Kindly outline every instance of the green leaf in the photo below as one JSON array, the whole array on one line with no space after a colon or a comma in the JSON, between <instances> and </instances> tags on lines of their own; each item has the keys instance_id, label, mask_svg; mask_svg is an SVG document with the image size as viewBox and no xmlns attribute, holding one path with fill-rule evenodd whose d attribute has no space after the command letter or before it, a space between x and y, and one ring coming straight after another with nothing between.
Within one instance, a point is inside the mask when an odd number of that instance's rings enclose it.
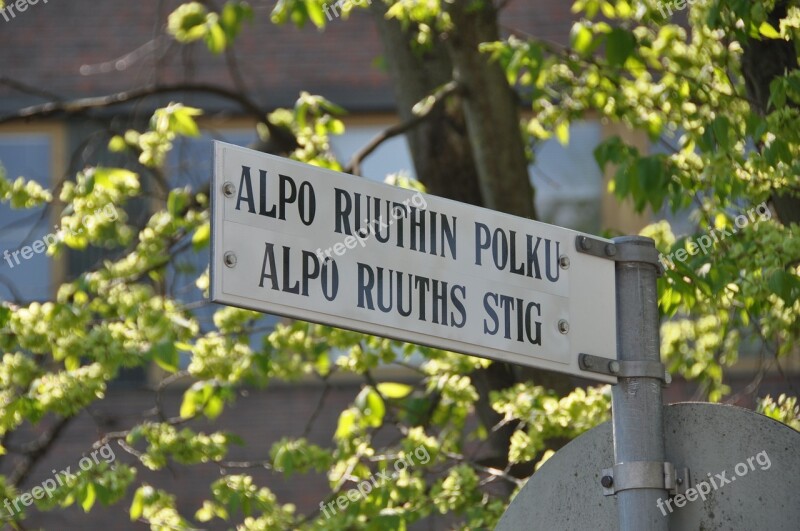
<instances>
[{"instance_id":1,"label":"green leaf","mask_svg":"<svg viewBox=\"0 0 800 531\"><path fill-rule=\"evenodd\" d=\"M356 412L351 409L347 409L340 414L336 432L334 436L336 439L341 440L349 438L356 428Z\"/></svg>"},{"instance_id":2,"label":"green leaf","mask_svg":"<svg viewBox=\"0 0 800 531\"><path fill-rule=\"evenodd\" d=\"M325 28L325 16L323 10L322 3L315 0L310 0L305 3L307 13L309 18L312 22L317 28Z\"/></svg>"},{"instance_id":3,"label":"green leaf","mask_svg":"<svg viewBox=\"0 0 800 531\"><path fill-rule=\"evenodd\" d=\"M287 449L287 445L282 445L277 451L273 459L273 466L275 470L283 471L286 477L290 476L294 470L294 465L292 453Z\"/></svg>"},{"instance_id":4,"label":"green leaf","mask_svg":"<svg viewBox=\"0 0 800 531\"><path fill-rule=\"evenodd\" d=\"M172 341L165 341L153 346L152 351L156 363L163 369L169 372L176 372L179 367L179 354Z\"/></svg>"},{"instance_id":5,"label":"green leaf","mask_svg":"<svg viewBox=\"0 0 800 531\"><path fill-rule=\"evenodd\" d=\"M569 123L565 121L561 121L556 125L555 129L555 133L556 137L561 144L565 146L569 144Z\"/></svg>"},{"instance_id":6,"label":"green leaf","mask_svg":"<svg viewBox=\"0 0 800 531\"><path fill-rule=\"evenodd\" d=\"M131 521L136 521L142 516L144 508L145 496L144 490L149 487L141 487L137 489L133 498L129 512Z\"/></svg>"},{"instance_id":7,"label":"green leaf","mask_svg":"<svg viewBox=\"0 0 800 531\"><path fill-rule=\"evenodd\" d=\"M619 136L615 135L601 142L595 149L593 153L594 157L601 169L604 169L609 162L618 164L623 160L625 155L627 152L627 147Z\"/></svg>"},{"instance_id":8,"label":"green leaf","mask_svg":"<svg viewBox=\"0 0 800 531\"><path fill-rule=\"evenodd\" d=\"M177 110L173 114L173 118L174 120L172 126L175 132L183 136L192 137L200 137L200 132L198 126L194 119L190 108L182 108Z\"/></svg>"},{"instance_id":9,"label":"green leaf","mask_svg":"<svg viewBox=\"0 0 800 531\"><path fill-rule=\"evenodd\" d=\"M760 141L766 131L768 126L768 122L755 112L751 112L747 114L746 121L746 132L756 141Z\"/></svg>"},{"instance_id":10,"label":"green leaf","mask_svg":"<svg viewBox=\"0 0 800 531\"><path fill-rule=\"evenodd\" d=\"M711 125L717 144L720 149L727 151L730 147L729 135L730 131L730 121L724 116L717 116L714 120Z\"/></svg>"},{"instance_id":11,"label":"green leaf","mask_svg":"<svg viewBox=\"0 0 800 531\"><path fill-rule=\"evenodd\" d=\"M630 194L634 188L634 182L638 187L638 175L636 166L620 165L616 171L613 183L615 195L620 198L624 198Z\"/></svg>"},{"instance_id":12,"label":"green leaf","mask_svg":"<svg viewBox=\"0 0 800 531\"><path fill-rule=\"evenodd\" d=\"M167 26L168 32L172 35L180 42L189 42L201 38L206 32L205 24L208 16L207 9L203 5L198 2L191 2L181 5L169 15Z\"/></svg>"},{"instance_id":13,"label":"green leaf","mask_svg":"<svg viewBox=\"0 0 800 531\"><path fill-rule=\"evenodd\" d=\"M772 110L781 108L785 106L788 88L788 84L785 77L777 77L770 82L770 96L768 102L768 108Z\"/></svg>"},{"instance_id":14,"label":"green leaf","mask_svg":"<svg viewBox=\"0 0 800 531\"><path fill-rule=\"evenodd\" d=\"M195 513L195 517L198 521L207 522L216 517L225 520L229 519L229 512L221 505L205 500L201 509L200 509Z\"/></svg>"},{"instance_id":15,"label":"green leaf","mask_svg":"<svg viewBox=\"0 0 800 531\"><path fill-rule=\"evenodd\" d=\"M377 391L383 396L393 399L400 399L405 397L413 391L413 387L407 384L392 382L377 383Z\"/></svg>"},{"instance_id":16,"label":"green leaf","mask_svg":"<svg viewBox=\"0 0 800 531\"><path fill-rule=\"evenodd\" d=\"M79 369L81 365L80 358L77 356L67 356L64 360L64 365L65 369L69 371L73 371Z\"/></svg>"},{"instance_id":17,"label":"green leaf","mask_svg":"<svg viewBox=\"0 0 800 531\"><path fill-rule=\"evenodd\" d=\"M198 393L192 388L191 388L185 392L182 401L179 412L180 417L185 419L193 417L196 413L198 405Z\"/></svg>"},{"instance_id":18,"label":"green leaf","mask_svg":"<svg viewBox=\"0 0 800 531\"><path fill-rule=\"evenodd\" d=\"M800 295L800 278L791 274L784 270L776 270L769 276L768 285L771 291L779 296L783 299L790 305L794 303Z\"/></svg>"},{"instance_id":19,"label":"green leaf","mask_svg":"<svg viewBox=\"0 0 800 531\"><path fill-rule=\"evenodd\" d=\"M337 135L342 135L345 131L345 126L343 122L338 119L332 119L328 125L328 131L332 134Z\"/></svg>"},{"instance_id":20,"label":"green leaf","mask_svg":"<svg viewBox=\"0 0 800 531\"><path fill-rule=\"evenodd\" d=\"M606 46L606 56L609 63L615 66L622 66L631 55L636 45L636 39L632 33L621 28L614 28L608 36Z\"/></svg>"},{"instance_id":21,"label":"green leaf","mask_svg":"<svg viewBox=\"0 0 800 531\"><path fill-rule=\"evenodd\" d=\"M571 33L571 46L579 53L584 55L590 52L593 38L592 31L584 25L579 22L574 24Z\"/></svg>"},{"instance_id":22,"label":"green leaf","mask_svg":"<svg viewBox=\"0 0 800 531\"><path fill-rule=\"evenodd\" d=\"M215 395L210 397L206 403L203 412L205 416L212 420L216 419L223 411L224 407L224 402L222 398Z\"/></svg>"},{"instance_id":23,"label":"green leaf","mask_svg":"<svg viewBox=\"0 0 800 531\"><path fill-rule=\"evenodd\" d=\"M83 492L83 498L81 502L81 506L85 512L89 512L96 500L96 494L95 487L93 483L86 483Z\"/></svg>"},{"instance_id":24,"label":"green leaf","mask_svg":"<svg viewBox=\"0 0 800 531\"><path fill-rule=\"evenodd\" d=\"M175 189L170 192L168 197L167 206L168 211L173 217L177 217L181 216L186 205L187 199L185 191L181 189Z\"/></svg>"},{"instance_id":25,"label":"green leaf","mask_svg":"<svg viewBox=\"0 0 800 531\"><path fill-rule=\"evenodd\" d=\"M594 18L600 9L601 5L600 0L577 0L573 6L572 11L576 13L580 11L581 9L585 10L586 16L590 19Z\"/></svg>"},{"instance_id":26,"label":"green leaf","mask_svg":"<svg viewBox=\"0 0 800 531\"><path fill-rule=\"evenodd\" d=\"M356 399L356 405L361 411L368 425L372 427L377 427L382 424L385 413L385 406L382 398L372 387L365 387L359 394Z\"/></svg>"},{"instance_id":27,"label":"green leaf","mask_svg":"<svg viewBox=\"0 0 800 531\"><path fill-rule=\"evenodd\" d=\"M790 150L789 144L785 141L779 138L775 138L764 150L764 157L768 163L773 166L781 162L787 163L794 158Z\"/></svg>"},{"instance_id":28,"label":"green leaf","mask_svg":"<svg viewBox=\"0 0 800 531\"><path fill-rule=\"evenodd\" d=\"M760 25L758 29L759 34L770 39L780 39L781 37L780 33L771 25L767 21L763 21Z\"/></svg>"},{"instance_id":29,"label":"green leaf","mask_svg":"<svg viewBox=\"0 0 800 531\"><path fill-rule=\"evenodd\" d=\"M95 185L105 189L110 189L115 188L128 181L137 180L137 175L132 171L120 168L96 167L92 174L92 178L87 181L87 192L91 193Z\"/></svg>"},{"instance_id":30,"label":"green leaf","mask_svg":"<svg viewBox=\"0 0 800 531\"><path fill-rule=\"evenodd\" d=\"M227 44L227 40L225 32L219 23L212 23L209 27L205 37L206 43L210 51L214 54L218 54L225 50Z\"/></svg>"},{"instance_id":31,"label":"green leaf","mask_svg":"<svg viewBox=\"0 0 800 531\"><path fill-rule=\"evenodd\" d=\"M317 355L316 360L314 364L315 369L320 375L324 376L330 373L331 362L329 354L327 350L325 350Z\"/></svg>"},{"instance_id":32,"label":"green leaf","mask_svg":"<svg viewBox=\"0 0 800 531\"><path fill-rule=\"evenodd\" d=\"M644 198L656 211L660 209L667 194L665 175L666 176L665 168L660 158L656 156L640 158L637 162L637 168L636 172L639 179L640 187L640 192Z\"/></svg>"},{"instance_id":33,"label":"green leaf","mask_svg":"<svg viewBox=\"0 0 800 531\"><path fill-rule=\"evenodd\" d=\"M5 306L0 305L0 328L5 327L11 317L12 313L11 309Z\"/></svg>"},{"instance_id":34,"label":"green leaf","mask_svg":"<svg viewBox=\"0 0 800 531\"><path fill-rule=\"evenodd\" d=\"M663 121L661 116L657 113L653 113L648 117L647 124L647 128L648 134L650 138L654 142L658 140L661 135L663 128Z\"/></svg>"},{"instance_id":35,"label":"green leaf","mask_svg":"<svg viewBox=\"0 0 800 531\"><path fill-rule=\"evenodd\" d=\"M204 248L209 244L210 238L210 223L207 222L200 226L195 232L192 238L192 243L194 251L198 251Z\"/></svg>"},{"instance_id":36,"label":"green leaf","mask_svg":"<svg viewBox=\"0 0 800 531\"><path fill-rule=\"evenodd\" d=\"M322 97L317 97L319 98L318 103L320 107L332 115L336 115L338 116L347 114L347 111L342 107Z\"/></svg>"},{"instance_id":37,"label":"green leaf","mask_svg":"<svg viewBox=\"0 0 800 531\"><path fill-rule=\"evenodd\" d=\"M116 135L111 138L109 142L108 149L113 152L120 152L124 151L127 147L125 140L122 136Z\"/></svg>"},{"instance_id":38,"label":"green leaf","mask_svg":"<svg viewBox=\"0 0 800 531\"><path fill-rule=\"evenodd\" d=\"M207 500L203 502L203 507L195 512L195 519L199 521L204 523L209 521L214 518L214 512L209 501Z\"/></svg>"},{"instance_id":39,"label":"green leaf","mask_svg":"<svg viewBox=\"0 0 800 531\"><path fill-rule=\"evenodd\" d=\"M253 12L251 7L245 2L240 2L236 1L226 3L222 10L219 21L224 30L229 40L233 39L238 35L241 30L243 20L253 20Z\"/></svg>"},{"instance_id":40,"label":"green leaf","mask_svg":"<svg viewBox=\"0 0 800 531\"><path fill-rule=\"evenodd\" d=\"M713 2L708 12L706 23L711 27L716 27L719 21L722 7L720 3Z\"/></svg>"},{"instance_id":41,"label":"green leaf","mask_svg":"<svg viewBox=\"0 0 800 531\"><path fill-rule=\"evenodd\" d=\"M94 483L94 489L96 493L97 501L98 499L102 505L108 505L115 500L114 492L110 489L103 485L99 483Z\"/></svg>"},{"instance_id":42,"label":"green leaf","mask_svg":"<svg viewBox=\"0 0 800 531\"><path fill-rule=\"evenodd\" d=\"M618 18L622 19L626 19L631 17L634 15L634 11L630 4L625 0L617 0L616 5L616 14Z\"/></svg>"}]
</instances>

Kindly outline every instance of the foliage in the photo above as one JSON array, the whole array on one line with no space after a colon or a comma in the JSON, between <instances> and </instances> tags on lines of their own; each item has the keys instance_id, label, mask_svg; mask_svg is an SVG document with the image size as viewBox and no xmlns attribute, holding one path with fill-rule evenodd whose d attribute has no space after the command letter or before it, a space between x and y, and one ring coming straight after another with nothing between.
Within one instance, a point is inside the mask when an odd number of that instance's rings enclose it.
<instances>
[{"instance_id":1,"label":"foliage","mask_svg":"<svg viewBox=\"0 0 800 531\"><path fill-rule=\"evenodd\" d=\"M799 343L800 281L800 238L797 224L777 220L769 211L753 217L754 207L776 196L797 196L800 143L796 123L800 115L797 70L772 81L769 110L764 115L747 93L742 54L751 40L777 39L800 43L800 8L793 3L777 30L767 21L772 3L750 3L723 0L699 3L691 8L688 29L663 18L656 2L579 0L572 9L583 17L573 27L570 49L557 50L545 43L513 38L484 46L505 68L510 80L531 96L533 114L526 131L535 138L555 137L568 142L568 124L590 112L648 134L654 148L649 154L615 136L604 141L594 153L600 166L615 168L611 189L620 199L630 199L638 210L660 209L666 201L671 211L689 215L694 225L694 232L677 237L665 221L648 227L642 234L655 238L664 257L685 251L688 260L666 260L665 278L660 283L660 308L669 318L662 327L662 352L671 370L699 383L705 395L716 402L730 389L723 382L723 368L737 362L739 351L757 349L775 365ZM697 241L719 232L708 252L698 252ZM760 340L744 343L743 332Z\"/></svg>"},{"instance_id":2,"label":"foliage","mask_svg":"<svg viewBox=\"0 0 800 531\"><path fill-rule=\"evenodd\" d=\"M770 397L766 397L759 401L757 411L769 417L788 425L796 430L800 431L800 407L797 403L797 397L792 397L782 394L776 402Z\"/></svg>"},{"instance_id":3,"label":"foliage","mask_svg":"<svg viewBox=\"0 0 800 531\"><path fill-rule=\"evenodd\" d=\"M609 388L578 388L563 397L530 381L490 395L491 406L513 430L505 471L483 466L466 456L468 449L487 440L491 427L469 422L479 399L471 374L490 365L486 360L298 321L280 326L259 340L260 314L235 308L216 309L211 327L202 327L195 309L167 292L165 283L174 255L209 248L208 191L177 187L158 200L159 208L141 228L129 225L124 206L144 195L144 175L159 174L177 138L199 136L199 110L176 102L157 110L145 130L129 129L110 138L108 154L126 157L126 164L85 168L55 193L21 177L12 183L0 177L0 199L17 209L64 202L60 223L74 235L52 244L49 251L103 247L120 252L65 284L50 303L0 304L0 400L0 437L47 418L72 418L101 397L122 368L156 365L167 374L163 386L183 377L191 379L176 416L141 422L113 438L135 459L135 465L107 464L60 488L45 510L78 502L88 512L96 503L114 503L131 490L139 469L159 470L172 464L226 467L230 446L241 442L234 433L198 431L192 420L215 421L248 389L312 378L327 386L333 374L357 375L365 384L340 415L329 445L319 446L302 437L281 439L257 465L284 477L325 472L331 491L330 502L362 482L392 471L391 465L423 448L431 458L400 471L328 518L318 511L303 516L248 474L224 474L210 486L210 496L191 516L178 514L175 495L144 483L136 484L129 515L156 530L197 528L199 523L220 519L241 529L402 529L434 513L448 514L463 528L492 528L509 501L501 490L485 487L494 481L516 490L523 483L509 473L513 465L541 465L559 445L609 418ZM483 47L532 107L524 134L569 142L569 124L591 112L647 133L652 141L670 146L666 153L645 153L615 136L596 149L597 163L616 167L612 191L641 210L668 205L674 212L691 210L694 233L676 236L666 221L645 229L667 256L714 230L739 229L735 235L668 267L660 286L660 306L666 317L662 331L662 351L670 370L698 383L708 399L719 400L727 393L723 369L735 363L744 346L759 349L763 358L778 364L800 341L799 227L773 217L739 227L736 216L777 194L796 195L800 165L800 133L797 129L800 77L792 71L772 82L769 112L761 114L747 98L740 64L746 39L785 39L800 43L800 9L794 5L776 27L767 20L771 4L716 0L692 6L689 29L664 21L653 1L576 0L573 8L582 17L572 30L571 47L563 50L529 38L512 37ZM258 129L266 141L266 121L287 128L298 141L291 157L321 167L342 169L330 150L330 136L343 133L342 110L324 98L303 92L294 108L273 110ZM253 11L244 2L230 1L218 12L197 1L183 4L170 15L166 31L184 46L201 40L212 54L228 49ZM424 54L452 24L438 1L386 1L389 16L406 26ZM326 25L320 0L280 0L271 15L275 23ZM761 401L760 411L798 429L796 398ZM416 382L376 381L373 371L390 364L414 367L420 378ZM119 212L77 235L82 219L110 203ZM15 486L0 477L0 492L13 497ZM208 289L207 271L198 275L197 287ZM189 356L188 369L179 371L181 352ZM395 176L397 185L420 186Z\"/></svg>"}]
</instances>

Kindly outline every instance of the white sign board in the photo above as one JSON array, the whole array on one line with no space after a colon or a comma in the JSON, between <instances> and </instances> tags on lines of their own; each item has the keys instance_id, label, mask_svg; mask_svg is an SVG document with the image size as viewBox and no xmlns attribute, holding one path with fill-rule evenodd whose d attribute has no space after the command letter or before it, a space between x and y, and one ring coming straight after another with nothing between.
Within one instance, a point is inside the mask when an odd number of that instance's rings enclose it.
<instances>
[{"instance_id":1,"label":"white sign board","mask_svg":"<svg viewBox=\"0 0 800 531\"><path fill-rule=\"evenodd\" d=\"M612 382L617 378L579 370L579 352L616 359L616 328L614 262L574 251L578 232L324 169L216 141L212 195L211 301L311 321L453 351Z\"/></svg>"}]
</instances>

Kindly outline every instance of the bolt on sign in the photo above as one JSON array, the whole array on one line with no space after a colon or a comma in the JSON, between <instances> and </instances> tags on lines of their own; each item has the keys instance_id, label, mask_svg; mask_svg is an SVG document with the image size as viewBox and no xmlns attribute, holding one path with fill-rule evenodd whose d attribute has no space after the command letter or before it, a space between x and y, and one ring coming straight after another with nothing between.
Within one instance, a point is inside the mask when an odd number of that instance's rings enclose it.
<instances>
[{"instance_id":1,"label":"bolt on sign","mask_svg":"<svg viewBox=\"0 0 800 531\"><path fill-rule=\"evenodd\" d=\"M616 359L615 273L613 261L575 251L577 232L293 161L216 141L212 195L211 301L215 302L285 316L487 358L613 382L616 377L582 371L577 364L580 352Z\"/></svg>"}]
</instances>

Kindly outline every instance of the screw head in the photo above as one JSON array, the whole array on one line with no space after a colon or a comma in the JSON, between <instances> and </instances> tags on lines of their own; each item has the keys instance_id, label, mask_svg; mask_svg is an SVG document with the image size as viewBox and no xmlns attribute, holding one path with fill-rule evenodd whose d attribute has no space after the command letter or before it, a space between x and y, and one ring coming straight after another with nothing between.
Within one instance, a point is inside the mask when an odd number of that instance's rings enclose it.
<instances>
[{"instance_id":1,"label":"screw head","mask_svg":"<svg viewBox=\"0 0 800 531\"><path fill-rule=\"evenodd\" d=\"M232 268L237 264L237 259L236 255L232 252L226 252L223 257L223 259L224 263L227 267Z\"/></svg>"},{"instance_id":2,"label":"screw head","mask_svg":"<svg viewBox=\"0 0 800 531\"><path fill-rule=\"evenodd\" d=\"M616 374L620 371L620 365L618 361L611 360L608 364L608 368L611 373Z\"/></svg>"},{"instance_id":3,"label":"screw head","mask_svg":"<svg viewBox=\"0 0 800 531\"><path fill-rule=\"evenodd\" d=\"M609 256L615 256L617 252L616 248L617 247L613 244L610 243L605 245L605 249L604 250L606 255Z\"/></svg>"},{"instance_id":4,"label":"screw head","mask_svg":"<svg viewBox=\"0 0 800 531\"><path fill-rule=\"evenodd\" d=\"M582 250L587 251L591 249L592 247L592 241L587 238L588 237L582 236L581 236L579 240L579 245Z\"/></svg>"},{"instance_id":5,"label":"screw head","mask_svg":"<svg viewBox=\"0 0 800 531\"><path fill-rule=\"evenodd\" d=\"M568 257L565 255L563 255L559 257L559 266L563 269L568 269L570 265L570 261Z\"/></svg>"},{"instance_id":6,"label":"screw head","mask_svg":"<svg viewBox=\"0 0 800 531\"><path fill-rule=\"evenodd\" d=\"M676 480L676 484L678 485L682 485L683 483L683 479L681 478L677 478Z\"/></svg>"},{"instance_id":7,"label":"screw head","mask_svg":"<svg viewBox=\"0 0 800 531\"><path fill-rule=\"evenodd\" d=\"M569 331L569 322L563 319L558 321L558 329L561 334L567 334Z\"/></svg>"},{"instance_id":8,"label":"screw head","mask_svg":"<svg viewBox=\"0 0 800 531\"><path fill-rule=\"evenodd\" d=\"M223 194L227 197L231 197L235 194L236 190L236 189L235 185L231 182L229 181L224 183L222 188L223 192Z\"/></svg>"},{"instance_id":9,"label":"screw head","mask_svg":"<svg viewBox=\"0 0 800 531\"><path fill-rule=\"evenodd\" d=\"M610 476L606 475L601 478L601 485L605 488L610 488L613 484L613 478Z\"/></svg>"}]
</instances>

